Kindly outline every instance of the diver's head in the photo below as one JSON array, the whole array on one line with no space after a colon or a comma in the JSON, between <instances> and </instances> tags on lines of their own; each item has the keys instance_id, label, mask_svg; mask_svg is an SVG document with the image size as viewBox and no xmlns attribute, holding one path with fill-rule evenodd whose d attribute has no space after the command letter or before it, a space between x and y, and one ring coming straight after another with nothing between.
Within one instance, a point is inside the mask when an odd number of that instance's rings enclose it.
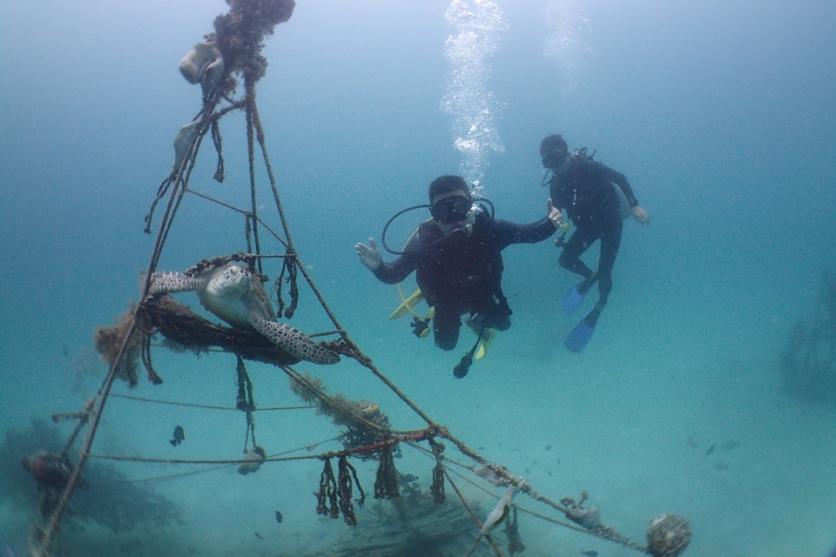
<instances>
[{"instance_id":1,"label":"diver's head","mask_svg":"<svg viewBox=\"0 0 836 557\"><path fill-rule=\"evenodd\" d=\"M429 185L430 212L435 220L444 224L449 224L466 220L473 205L473 200L468 185L461 177L448 175L437 178Z\"/></svg>"},{"instance_id":2,"label":"diver's head","mask_svg":"<svg viewBox=\"0 0 836 557\"><path fill-rule=\"evenodd\" d=\"M540 153L542 160L543 167L553 170L557 170L567 159L569 155L568 146L564 138L559 134L552 134L543 139L540 146Z\"/></svg>"}]
</instances>

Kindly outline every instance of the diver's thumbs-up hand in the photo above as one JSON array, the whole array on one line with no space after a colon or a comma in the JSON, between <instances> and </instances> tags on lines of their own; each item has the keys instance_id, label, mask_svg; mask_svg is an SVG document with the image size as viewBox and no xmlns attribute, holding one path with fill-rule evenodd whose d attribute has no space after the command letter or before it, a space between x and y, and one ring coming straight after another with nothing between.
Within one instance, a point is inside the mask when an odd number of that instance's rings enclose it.
<instances>
[{"instance_id":1,"label":"diver's thumbs-up hand","mask_svg":"<svg viewBox=\"0 0 836 557\"><path fill-rule=\"evenodd\" d=\"M377 270L382 264L382 257L373 238L369 237L369 246L360 242L355 244L355 248L362 264L372 271Z\"/></svg>"},{"instance_id":2,"label":"diver's thumbs-up hand","mask_svg":"<svg viewBox=\"0 0 836 557\"><path fill-rule=\"evenodd\" d=\"M548 213L547 217L557 229L563 226L563 217L561 211L555 207L551 199L549 199L547 206Z\"/></svg>"}]
</instances>

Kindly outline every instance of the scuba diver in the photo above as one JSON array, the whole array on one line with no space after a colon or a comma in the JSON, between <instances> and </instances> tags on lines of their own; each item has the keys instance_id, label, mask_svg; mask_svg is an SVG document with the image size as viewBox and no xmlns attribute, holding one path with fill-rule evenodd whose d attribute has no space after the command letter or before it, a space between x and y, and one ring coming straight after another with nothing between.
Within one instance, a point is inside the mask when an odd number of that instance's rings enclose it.
<instances>
[{"instance_id":1,"label":"scuba diver","mask_svg":"<svg viewBox=\"0 0 836 557\"><path fill-rule=\"evenodd\" d=\"M355 248L362 263L383 283L396 284L416 270L416 280L426 301L434 310L432 321L435 344L443 350L452 350L457 344L463 314L470 314L468 324L478 335L477 342L454 370L455 376L460 378L466 375L477 347L489 329L504 330L509 329L511 310L501 288L503 265L500 251L511 244L540 242L551 236L562 223L562 214L549 203L547 217L526 226L493 218L492 203L490 213L479 202L488 200L474 199L467 184L462 177L449 175L437 178L429 186L429 207L432 218L420 224L400 253L387 248L384 227L383 246L399 257L392 262L384 262L374 240L369 238L369 244L357 243ZM427 206L421 205L399 212L389 222L406 211Z\"/></svg>"},{"instance_id":2,"label":"scuba diver","mask_svg":"<svg viewBox=\"0 0 836 557\"><path fill-rule=\"evenodd\" d=\"M565 314L570 315L578 308L589 290L598 282L599 299L592 311L577 325L564 341L564 345L573 352L580 352L589 341L612 288L612 271L617 256L622 234L622 220L631 214L640 223L649 225L649 215L639 204L626 177L618 172L596 161L581 148L570 156L567 143L560 134L552 134L542 140L540 150L543 165L547 170L543 185L549 183L551 201L556 208L565 210L577 229L567 242L558 239L558 246L564 248L558 262L562 267L584 278L562 297L561 306ZM597 271L592 271L579 257L599 238L601 245Z\"/></svg>"}]
</instances>

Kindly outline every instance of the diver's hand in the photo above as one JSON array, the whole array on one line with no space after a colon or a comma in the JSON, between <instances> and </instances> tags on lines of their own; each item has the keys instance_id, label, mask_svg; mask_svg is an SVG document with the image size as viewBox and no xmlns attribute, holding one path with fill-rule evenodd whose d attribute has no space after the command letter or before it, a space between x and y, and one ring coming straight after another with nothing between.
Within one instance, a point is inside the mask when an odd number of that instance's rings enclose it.
<instances>
[{"instance_id":1,"label":"diver's hand","mask_svg":"<svg viewBox=\"0 0 836 557\"><path fill-rule=\"evenodd\" d=\"M359 242L355 244L355 248L362 264L372 271L377 270L382 264L382 257L373 238L369 237L369 245L364 244Z\"/></svg>"},{"instance_id":2,"label":"diver's hand","mask_svg":"<svg viewBox=\"0 0 836 557\"><path fill-rule=\"evenodd\" d=\"M561 211L553 205L553 201L549 198L547 206L548 213L547 217L557 229L563 227L563 216Z\"/></svg>"},{"instance_id":3,"label":"diver's hand","mask_svg":"<svg viewBox=\"0 0 836 557\"><path fill-rule=\"evenodd\" d=\"M637 205L637 206L633 207L631 211L635 220L640 223L644 225L650 225L650 218L648 213L644 209Z\"/></svg>"}]
</instances>

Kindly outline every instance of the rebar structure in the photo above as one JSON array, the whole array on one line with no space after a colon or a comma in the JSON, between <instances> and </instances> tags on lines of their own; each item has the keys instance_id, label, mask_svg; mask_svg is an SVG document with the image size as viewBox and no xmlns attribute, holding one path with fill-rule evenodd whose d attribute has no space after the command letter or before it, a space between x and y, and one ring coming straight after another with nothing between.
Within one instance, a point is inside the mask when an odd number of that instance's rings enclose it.
<instances>
[{"instance_id":1,"label":"rebar structure","mask_svg":"<svg viewBox=\"0 0 836 557\"><path fill-rule=\"evenodd\" d=\"M150 233L156 208L160 209L155 241L144 274L140 302L133 307L107 373L94 397L77 414L67 415L79 420L65 451L65 455L86 428L75 463L60 497L33 536L32 556L47 557L74 490L78 487L88 458L149 462L253 465L252 459L199 461L93 454L92 446L114 383L131 347L141 342L142 359L153 382L162 382L150 363L151 338L158 333L183 345L199 336L194 345L209 346L238 355L239 395L237 409L247 413L247 441L256 449L252 412L260 410L255 404L243 359L264 361L279 367L290 378L293 391L311 405L330 415L336 423L348 426L354 440L342 450L297 456L260 454L257 464L299 460L319 460L323 466L315 511L335 518L340 515L351 525L358 523L352 502L361 503L366 496L350 458L372 458L380 462L372 492L377 499L398 497L394 453L397 447L409 447L425 455L433 468L433 500L439 504L445 502L445 481L464 507L472 508L452 477L472 482L466 475L481 477L494 485L521 493L559 513L560 519L527 510L503 496L494 510L504 517L514 508L513 530L514 546L522 547L516 527L517 511L658 557L675 557L684 551L692 536L687 521L673 515L660 515L650 525L647 545L632 541L598 519L598 508L583 506L588 496L552 500L503 465L493 463L431 417L377 367L343 327L321 293L295 247L269 154L257 103L256 84L265 74L266 61L261 54L264 38L272 33L274 26L291 18L294 0L228 0L230 12L215 18L215 31L196 47L193 66L180 69L201 84L203 93L200 111L176 138L174 168L159 187L146 220L146 232ZM299 282L309 289L332 326L330 331L308 335L341 357L354 360L384 384L426 424L419 430L394 430L375 405L358 403L327 392L322 383L296 370L297 358L287 355L254 332L220 327L197 317L167 298L152 295L152 282L175 218L187 192L205 198L188 187L205 138L209 136L217 155L216 179L222 180L225 172L219 121L232 113L244 113L251 207L244 209L226 206L244 216L246 251L198 263L196 271L224 262L242 261L261 277L263 258L274 257L282 260L282 273L276 285L289 284L288 300L279 292L278 318L290 318L297 309ZM258 212L256 168L259 164L263 166L281 231L273 231ZM474 524L473 547L485 541L496 555L505 554L489 528L499 522L470 513ZM264 234L276 241L284 251L280 254L263 254ZM459 463L445 451L445 443L454 446L470 463ZM241 80L241 98L233 96Z\"/></svg>"}]
</instances>

